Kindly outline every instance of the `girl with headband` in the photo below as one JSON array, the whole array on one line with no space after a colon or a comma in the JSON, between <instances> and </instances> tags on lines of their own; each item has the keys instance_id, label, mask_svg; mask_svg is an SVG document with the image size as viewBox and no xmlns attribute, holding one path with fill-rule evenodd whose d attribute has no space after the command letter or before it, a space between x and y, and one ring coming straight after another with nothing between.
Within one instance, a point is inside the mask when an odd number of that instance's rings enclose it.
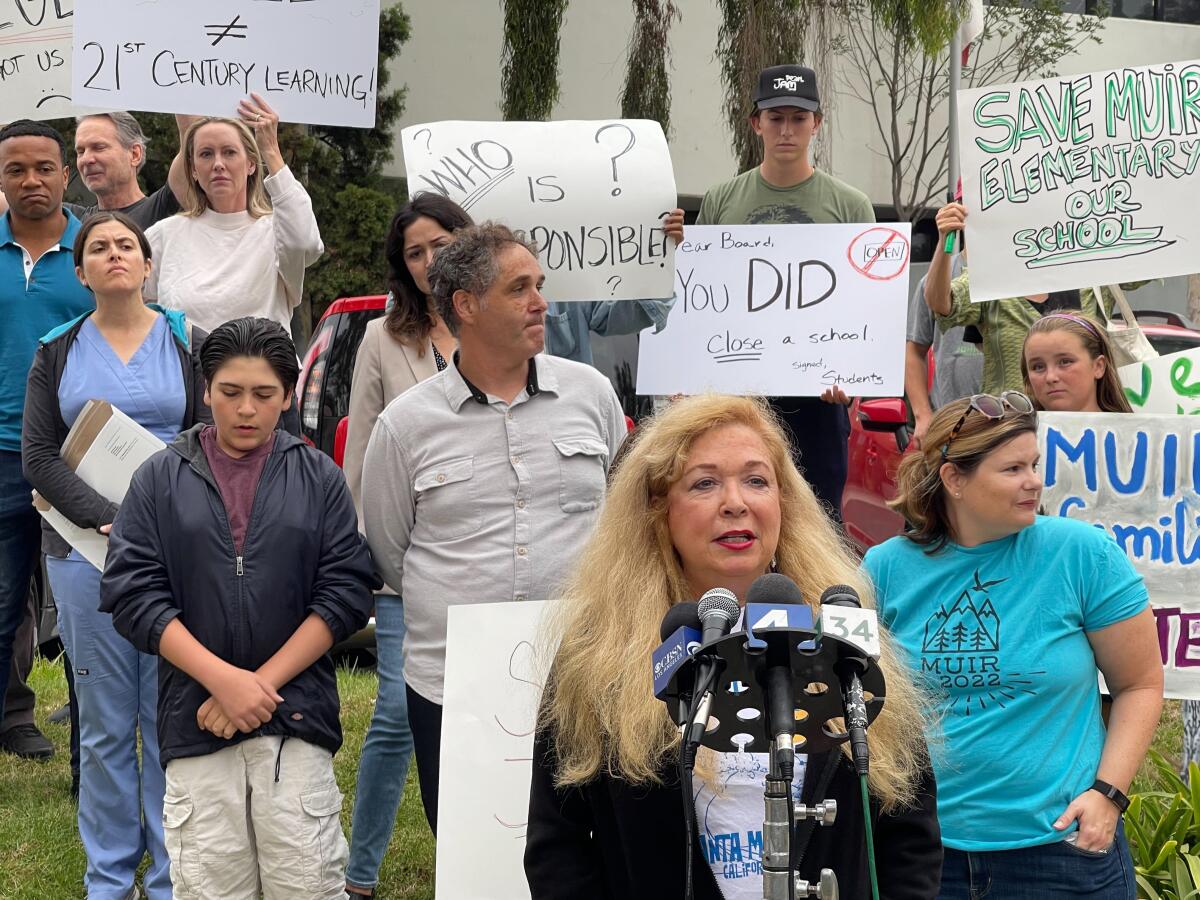
<instances>
[{"instance_id":1,"label":"girl with headband","mask_svg":"<svg viewBox=\"0 0 1200 900\"><path fill-rule=\"evenodd\" d=\"M1033 399L1037 409L1051 411L1108 412L1132 412L1112 359L1112 352L1106 331L1093 320L1080 314L1061 312L1046 315L1032 324L1024 342L1021 364L1026 393Z\"/></svg>"}]
</instances>

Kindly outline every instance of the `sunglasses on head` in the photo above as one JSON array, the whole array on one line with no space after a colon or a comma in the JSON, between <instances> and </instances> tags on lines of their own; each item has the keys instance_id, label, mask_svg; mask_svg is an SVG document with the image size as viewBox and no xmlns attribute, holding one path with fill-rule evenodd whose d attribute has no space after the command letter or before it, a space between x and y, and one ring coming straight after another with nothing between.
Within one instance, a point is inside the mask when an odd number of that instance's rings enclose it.
<instances>
[{"instance_id":1,"label":"sunglasses on head","mask_svg":"<svg viewBox=\"0 0 1200 900\"><path fill-rule=\"evenodd\" d=\"M1017 415L1025 415L1034 412L1033 402L1024 393L1014 390L1007 390L996 396L988 394L976 394L971 397L967 408L952 430L946 442L941 449L941 459L944 463L947 459L950 445L956 439L972 410L977 411L991 421L1004 418L1006 408Z\"/></svg>"}]
</instances>

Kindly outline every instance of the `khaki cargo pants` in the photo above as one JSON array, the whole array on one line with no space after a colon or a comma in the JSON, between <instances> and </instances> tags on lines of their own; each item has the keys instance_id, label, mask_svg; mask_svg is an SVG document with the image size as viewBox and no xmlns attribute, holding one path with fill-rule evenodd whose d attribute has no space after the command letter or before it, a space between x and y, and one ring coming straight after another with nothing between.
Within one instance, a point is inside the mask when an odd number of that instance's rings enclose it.
<instances>
[{"instance_id":1,"label":"khaki cargo pants","mask_svg":"<svg viewBox=\"0 0 1200 900\"><path fill-rule=\"evenodd\" d=\"M331 753L299 739L265 736L247 740L205 756L171 760L167 767L164 806L164 833L175 900L257 900L261 893L264 900L342 900L345 896L345 868L349 850L338 819L343 799L334 778Z\"/></svg>"}]
</instances>

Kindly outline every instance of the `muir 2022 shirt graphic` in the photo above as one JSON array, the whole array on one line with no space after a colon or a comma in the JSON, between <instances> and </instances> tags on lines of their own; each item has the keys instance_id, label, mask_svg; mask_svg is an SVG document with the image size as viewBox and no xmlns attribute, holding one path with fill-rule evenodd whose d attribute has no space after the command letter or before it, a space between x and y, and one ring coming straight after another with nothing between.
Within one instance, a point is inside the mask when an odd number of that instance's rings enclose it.
<instances>
[{"instance_id":1,"label":"muir 2022 shirt graphic","mask_svg":"<svg viewBox=\"0 0 1200 900\"><path fill-rule=\"evenodd\" d=\"M941 603L925 623L920 670L946 692L949 709L968 716L992 708L1003 708L1021 693L1036 695L1039 677L1045 675L1045 670L1025 671L1008 671L1004 665L1001 619L991 596L992 591L1006 582L1007 578L985 579L977 569L970 584L959 591L953 600Z\"/></svg>"}]
</instances>

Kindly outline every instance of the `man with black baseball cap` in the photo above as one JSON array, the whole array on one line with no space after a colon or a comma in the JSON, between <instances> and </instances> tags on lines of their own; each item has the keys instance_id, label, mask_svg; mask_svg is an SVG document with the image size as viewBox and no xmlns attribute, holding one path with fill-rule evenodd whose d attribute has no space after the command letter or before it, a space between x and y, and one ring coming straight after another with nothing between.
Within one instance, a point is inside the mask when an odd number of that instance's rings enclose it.
<instances>
[{"instance_id":1,"label":"man with black baseball cap","mask_svg":"<svg viewBox=\"0 0 1200 900\"><path fill-rule=\"evenodd\" d=\"M759 75L750 122L763 144L763 164L707 191L696 224L798 224L875 223L874 209L865 194L815 167L809 160L809 147L823 120L816 74L811 68L797 65L781 65L764 69ZM838 386L828 390L819 397L770 397L770 403L789 428L799 465L819 499L840 519L842 494L847 474L847 443L850 428L845 408L850 400Z\"/></svg>"}]
</instances>

